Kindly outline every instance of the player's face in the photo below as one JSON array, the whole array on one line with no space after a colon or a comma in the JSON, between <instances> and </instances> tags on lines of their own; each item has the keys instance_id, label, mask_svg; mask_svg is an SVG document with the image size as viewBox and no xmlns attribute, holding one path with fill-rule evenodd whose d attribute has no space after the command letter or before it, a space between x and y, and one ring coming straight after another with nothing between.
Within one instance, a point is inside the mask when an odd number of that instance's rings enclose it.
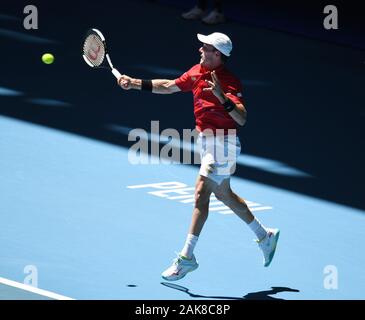
<instances>
[{"instance_id":1,"label":"player's face","mask_svg":"<svg viewBox=\"0 0 365 320\"><path fill-rule=\"evenodd\" d=\"M200 64L205 67L210 67L216 65L217 61L219 58L217 54L217 50L212 46L207 44L203 44L200 48L199 51L201 55Z\"/></svg>"}]
</instances>

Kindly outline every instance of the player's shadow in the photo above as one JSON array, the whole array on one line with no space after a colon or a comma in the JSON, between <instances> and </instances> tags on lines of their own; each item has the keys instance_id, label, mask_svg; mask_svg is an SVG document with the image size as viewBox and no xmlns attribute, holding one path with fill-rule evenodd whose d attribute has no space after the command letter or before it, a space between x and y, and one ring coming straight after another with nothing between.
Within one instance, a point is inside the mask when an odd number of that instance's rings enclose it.
<instances>
[{"instance_id":1,"label":"player's shadow","mask_svg":"<svg viewBox=\"0 0 365 320\"><path fill-rule=\"evenodd\" d=\"M249 293L241 297L216 296L209 296L192 293L188 288L178 285L171 283L165 282L161 282L161 284L167 287L184 292L193 298L203 298L216 299L239 300L284 300L284 299L272 297L272 295L282 292L300 292L299 290L286 287L271 287L271 290L261 291Z\"/></svg>"},{"instance_id":2,"label":"player's shadow","mask_svg":"<svg viewBox=\"0 0 365 320\"><path fill-rule=\"evenodd\" d=\"M282 292L300 292L299 290L286 287L271 287L271 290L262 291L249 293L244 296L243 299L250 300L284 300L286 299L277 298L270 296Z\"/></svg>"}]
</instances>

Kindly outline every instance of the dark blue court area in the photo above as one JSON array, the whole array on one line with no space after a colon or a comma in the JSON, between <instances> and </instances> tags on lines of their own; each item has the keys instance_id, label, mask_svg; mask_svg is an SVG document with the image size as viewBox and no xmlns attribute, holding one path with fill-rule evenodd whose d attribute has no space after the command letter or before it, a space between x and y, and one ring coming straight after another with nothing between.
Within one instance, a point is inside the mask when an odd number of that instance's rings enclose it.
<instances>
[{"instance_id":1,"label":"dark blue court area","mask_svg":"<svg viewBox=\"0 0 365 320\"><path fill-rule=\"evenodd\" d=\"M72 2L32 1L39 13L39 30L25 30L23 25L25 1L5 1L0 7L0 299L74 299L163 300L208 299L363 300L365 287L365 258L362 245L365 227L365 134L364 125L365 41L360 10L349 3L338 5L339 30L323 30L324 2L298 8L284 2L274 4L264 1L259 5L252 1L224 1L227 23L212 26L182 19L180 14L194 5L194 1L83 1ZM216 31L228 34L233 41L233 51L227 65L241 80L249 121L239 132L242 148L231 184L234 191L247 201L252 211L264 224L281 229L276 255L269 268L263 268L261 255L250 229L227 207L212 196L209 217L195 250L200 267L180 281L168 283L160 277L184 244L194 203L194 185L200 166L185 164L131 164L129 157L129 149L135 142L127 138L132 129L141 128L148 132L145 141L150 147L154 142L161 149L168 142L151 131L151 121L159 121L159 132L171 127L182 135L183 130L195 128L191 93L164 95L122 90L108 70L92 70L82 59L81 46L85 32L91 27L99 28L105 36L113 63L120 72L136 78L153 79L175 79L199 61L197 33L208 34ZM40 58L46 51L55 55L54 63L46 66ZM179 151L194 155L190 142L179 143Z\"/></svg>"}]
</instances>

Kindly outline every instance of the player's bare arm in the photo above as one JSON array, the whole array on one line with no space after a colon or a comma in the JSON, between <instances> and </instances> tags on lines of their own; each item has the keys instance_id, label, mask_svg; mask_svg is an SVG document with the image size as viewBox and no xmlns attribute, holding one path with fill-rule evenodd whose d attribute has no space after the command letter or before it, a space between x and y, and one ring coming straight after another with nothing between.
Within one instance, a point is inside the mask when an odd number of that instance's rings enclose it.
<instances>
[{"instance_id":1,"label":"player's bare arm","mask_svg":"<svg viewBox=\"0 0 365 320\"><path fill-rule=\"evenodd\" d=\"M228 101L229 97L229 94L225 94L222 88L219 80L214 70L212 73L211 71L211 76L213 81L206 80L209 86L208 88L204 88L203 90L206 91L212 91L213 94L217 97L220 102L220 103L224 104ZM229 114L239 125L243 126L246 122L247 116L247 112L243 104L235 103L234 103L234 107L229 113Z\"/></svg>"},{"instance_id":2,"label":"player's bare arm","mask_svg":"<svg viewBox=\"0 0 365 320\"><path fill-rule=\"evenodd\" d=\"M242 126L245 125L245 124L247 120L247 112L243 104L237 104L236 102L235 106L235 110L234 108L229 114L238 124ZM227 96L226 94L226 99L230 96L229 95Z\"/></svg>"},{"instance_id":3,"label":"player's bare arm","mask_svg":"<svg viewBox=\"0 0 365 320\"><path fill-rule=\"evenodd\" d=\"M181 91L177 85L176 85L174 80L162 79L156 79L152 80L152 92L158 94L170 94ZM122 75L118 80L118 84L124 89L127 90L131 89L140 90L142 89L142 79L138 79L132 78L126 75Z\"/></svg>"}]
</instances>

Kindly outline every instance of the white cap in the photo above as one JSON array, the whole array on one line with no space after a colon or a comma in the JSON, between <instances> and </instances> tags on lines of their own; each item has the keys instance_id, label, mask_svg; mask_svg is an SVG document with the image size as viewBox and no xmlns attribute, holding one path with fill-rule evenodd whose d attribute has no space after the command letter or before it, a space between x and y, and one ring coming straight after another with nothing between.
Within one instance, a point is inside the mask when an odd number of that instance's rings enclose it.
<instances>
[{"instance_id":1,"label":"white cap","mask_svg":"<svg viewBox=\"0 0 365 320\"><path fill-rule=\"evenodd\" d=\"M197 38L203 43L211 45L219 51L226 56L230 56L231 50L232 52L232 43L229 37L222 33L216 32L206 36L201 34L197 34Z\"/></svg>"}]
</instances>

